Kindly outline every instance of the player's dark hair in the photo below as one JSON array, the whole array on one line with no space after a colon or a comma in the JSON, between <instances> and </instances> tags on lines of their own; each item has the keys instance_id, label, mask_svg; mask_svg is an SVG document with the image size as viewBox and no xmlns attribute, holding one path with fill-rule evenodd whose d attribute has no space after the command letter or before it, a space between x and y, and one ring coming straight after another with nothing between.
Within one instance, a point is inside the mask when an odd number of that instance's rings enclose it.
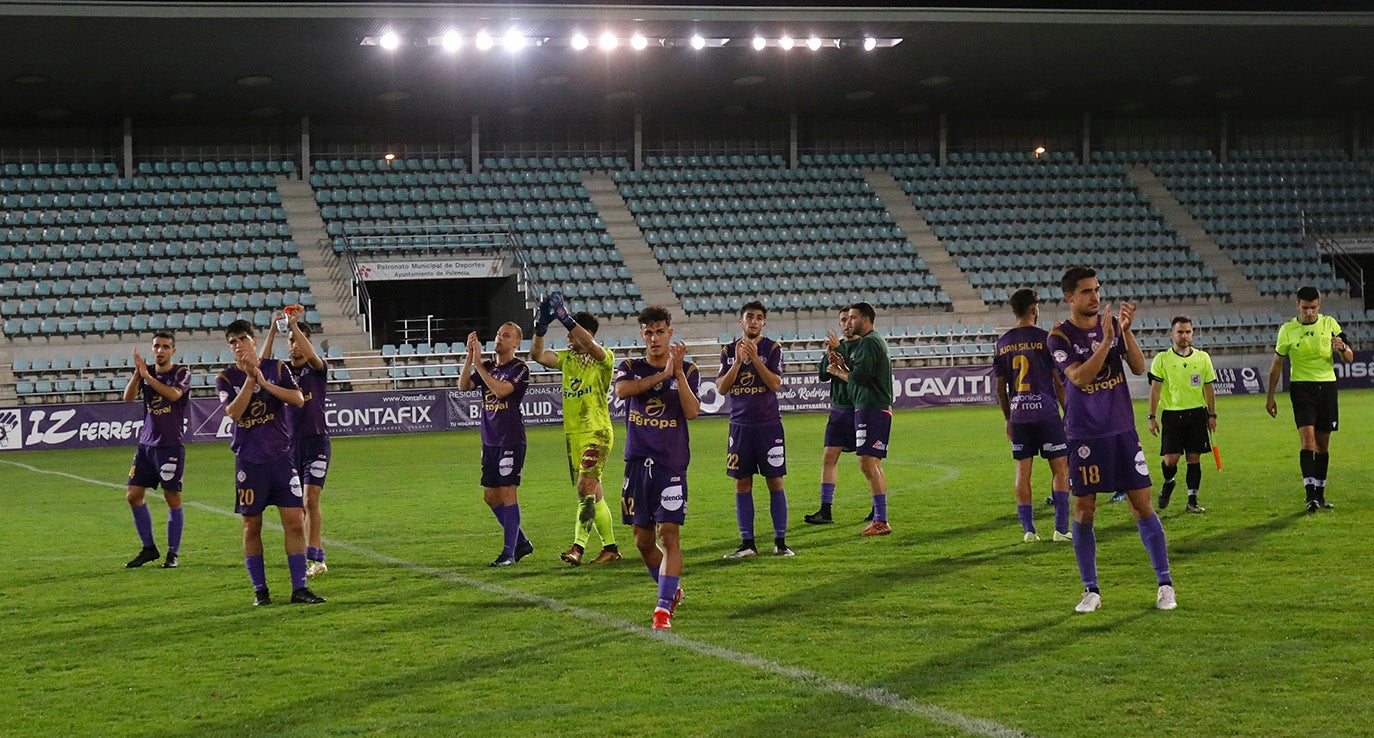
<instances>
[{"instance_id":1,"label":"player's dark hair","mask_svg":"<svg viewBox=\"0 0 1374 738\"><path fill-rule=\"evenodd\" d=\"M168 330L159 330L154 332L154 338L164 338L170 340L175 348L176 340L174 333Z\"/></svg>"},{"instance_id":2,"label":"player's dark hair","mask_svg":"<svg viewBox=\"0 0 1374 738\"><path fill-rule=\"evenodd\" d=\"M303 321L298 321L296 325L304 335L308 338L312 336L313 332L309 324Z\"/></svg>"},{"instance_id":3,"label":"player's dark hair","mask_svg":"<svg viewBox=\"0 0 1374 738\"><path fill-rule=\"evenodd\" d=\"M739 314L742 318L749 310L757 310L766 318L767 314L767 310L761 301L755 300L743 304Z\"/></svg>"},{"instance_id":4,"label":"player's dark hair","mask_svg":"<svg viewBox=\"0 0 1374 738\"><path fill-rule=\"evenodd\" d=\"M1315 301L1320 299L1320 292L1315 286L1309 285L1305 285L1297 290L1296 296L1299 301Z\"/></svg>"},{"instance_id":5,"label":"player's dark hair","mask_svg":"<svg viewBox=\"0 0 1374 738\"><path fill-rule=\"evenodd\" d=\"M1021 288L1014 292L1009 300L1009 304L1014 314L1018 319L1027 317L1031 308L1039 302L1038 296L1034 289L1027 288Z\"/></svg>"},{"instance_id":6,"label":"player's dark hair","mask_svg":"<svg viewBox=\"0 0 1374 738\"><path fill-rule=\"evenodd\" d=\"M232 322L226 327L225 332L226 339L231 338L236 335L244 334L250 337L255 337L255 332L252 325L249 321L242 319L237 319Z\"/></svg>"},{"instance_id":7,"label":"player's dark hair","mask_svg":"<svg viewBox=\"0 0 1374 738\"><path fill-rule=\"evenodd\" d=\"M1085 279L1096 277L1096 272L1093 268L1080 266L1076 266L1068 269L1063 276L1061 280L1061 288L1065 296L1071 295L1075 290L1079 282Z\"/></svg>"},{"instance_id":8,"label":"player's dark hair","mask_svg":"<svg viewBox=\"0 0 1374 738\"><path fill-rule=\"evenodd\" d=\"M851 304L849 307L850 310L856 310L872 323L876 320L876 313L872 305L867 302L862 301Z\"/></svg>"},{"instance_id":9,"label":"player's dark hair","mask_svg":"<svg viewBox=\"0 0 1374 738\"><path fill-rule=\"evenodd\" d=\"M1176 325L1183 323L1193 324L1193 320L1187 315L1179 315L1173 317L1170 324L1171 328Z\"/></svg>"},{"instance_id":10,"label":"player's dark hair","mask_svg":"<svg viewBox=\"0 0 1374 738\"><path fill-rule=\"evenodd\" d=\"M665 308L658 305L649 305L640 312L638 319L640 326L647 326L657 322L664 322L671 326L671 313Z\"/></svg>"},{"instance_id":11,"label":"player's dark hair","mask_svg":"<svg viewBox=\"0 0 1374 738\"><path fill-rule=\"evenodd\" d=\"M599 328L599 321L596 316L589 312L585 311L579 311L572 316L575 322L594 336L597 332Z\"/></svg>"}]
</instances>

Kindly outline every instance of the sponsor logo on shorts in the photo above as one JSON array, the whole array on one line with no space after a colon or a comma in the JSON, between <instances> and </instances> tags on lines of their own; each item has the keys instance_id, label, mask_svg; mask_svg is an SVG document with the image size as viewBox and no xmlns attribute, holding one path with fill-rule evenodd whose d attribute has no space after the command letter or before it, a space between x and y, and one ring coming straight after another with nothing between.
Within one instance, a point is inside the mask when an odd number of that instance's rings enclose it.
<instances>
[{"instance_id":1,"label":"sponsor logo on shorts","mask_svg":"<svg viewBox=\"0 0 1374 738\"><path fill-rule=\"evenodd\" d=\"M160 468L160 476L163 481L170 481L175 478L177 471L177 464L175 460L164 463Z\"/></svg>"},{"instance_id":2,"label":"sponsor logo on shorts","mask_svg":"<svg viewBox=\"0 0 1374 738\"><path fill-rule=\"evenodd\" d=\"M1063 350L1057 350L1053 352L1053 359L1058 363L1062 363L1068 360L1068 354Z\"/></svg>"},{"instance_id":3,"label":"sponsor logo on shorts","mask_svg":"<svg viewBox=\"0 0 1374 738\"><path fill-rule=\"evenodd\" d=\"M1082 459L1086 459L1090 456L1091 450L1088 445L1084 444L1079 446L1077 450L1077 455Z\"/></svg>"},{"instance_id":4,"label":"sponsor logo on shorts","mask_svg":"<svg viewBox=\"0 0 1374 738\"><path fill-rule=\"evenodd\" d=\"M321 479L325 478L327 472L328 462L323 459L316 459L309 464L307 473L311 477L317 479Z\"/></svg>"},{"instance_id":5,"label":"sponsor logo on shorts","mask_svg":"<svg viewBox=\"0 0 1374 738\"><path fill-rule=\"evenodd\" d=\"M498 463L498 468L501 476L510 476L514 469L515 459L511 456L508 455L501 458Z\"/></svg>"},{"instance_id":6,"label":"sponsor logo on shorts","mask_svg":"<svg viewBox=\"0 0 1374 738\"><path fill-rule=\"evenodd\" d=\"M664 510L673 511L681 510L685 502L685 491L683 486L679 484L667 487L660 493L660 505Z\"/></svg>"},{"instance_id":7,"label":"sponsor logo on shorts","mask_svg":"<svg viewBox=\"0 0 1374 738\"><path fill-rule=\"evenodd\" d=\"M1068 444L1056 444L1051 442L1043 444L1043 450L1047 452L1056 452L1066 450Z\"/></svg>"},{"instance_id":8,"label":"sponsor logo on shorts","mask_svg":"<svg viewBox=\"0 0 1374 738\"><path fill-rule=\"evenodd\" d=\"M302 487L296 470L293 468L291 471L291 476L289 482L291 494L295 497L299 498L303 497Z\"/></svg>"},{"instance_id":9,"label":"sponsor logo on shorts","mask_svg":"<svg viewBox=\"0 0 1374 738\"><path fill-rule=\"evenodd\" d=\"M857 446L862 446L866 444L867 428L862 426L856 429L855 438Z\"/></svg>"},{"instance_id":10,"label":"sponsor logo on shorts","mask_svg":"<svg viewBox=\"0 0 1374 738\"><path fill-rule=\"evenodd\" d=\"M887 445L880 440L873 443L872 447L876 450L887 450Z\"/></svg>"},{"instance_id":11,"label":"sponsor logo on shorts","mask_svg":"<svg viewBox=\"0 0 1374 738\"><path fill-rule=\"evenodd\" d=\"M1144 454L1143 450L1138 450L1134 460L1136 472L1143 476L1147 476L1149 472L1149 467Z\"/></svg>"},{"instance_id":12,"label":"sponsor logo on shorts","mask_svg":"<svg viewBox=\"0 0 1374 738\"><path fill-rule=\"evenodd\" d=\"M781 467L785 462L785 451L783 446L777 445L770 449L768 453L768 460L769 464L775 467Z\"/></svg>"},{"instance_id":13,"label":"sponsor logo on shorts","mask_svg":"<svg viewBox=\"0 0 1374 738\"><path fill-rule=\"evenodd\" d=\"M237 473L236 477L237 481L241 484L246 481L246 473L240 470Z\"/></svg>"},{"instance_id":14,"label":"sponsor logo on shorts","mask_svg":"<svg viewBox=\"0 0 1374 738\"><path fill-rule=\"evenodd\" d=\"M1021 452L1024 448L1024 444L1014 443L1012 445L1012 450L1015 452Z\"/></svg>"}]
</instances>

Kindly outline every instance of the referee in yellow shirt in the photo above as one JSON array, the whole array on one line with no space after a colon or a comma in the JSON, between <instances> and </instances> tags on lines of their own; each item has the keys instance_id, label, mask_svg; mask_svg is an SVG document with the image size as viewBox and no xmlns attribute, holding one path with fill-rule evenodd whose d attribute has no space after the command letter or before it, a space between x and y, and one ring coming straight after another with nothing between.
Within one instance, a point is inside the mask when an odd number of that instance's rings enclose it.
<instances>
[{"instance_id":1,"label":"referee in yellow shirt","mask_svg":"<svg viewBox=\"0 0 1374 738\"><path fill-rule=\"evenodd\" d=\"M1305 286L1296 291L1298 316L1280 326L1271 370L1266 409L1272 418L1277 416L1276 387L1282 375L1284 358L1289 357L1291 364L1289 393L1301 442L1300 462L1306 494L1306 508L1309 513L1334 507L1325 498L1329 456L1330 434L1338 429L1338 405L1334 360L1338 355L1343 362L1350 363L1354 358L1353 350L1339 324L1333 317L1320 314L1321 298L1319 291L1314 286Z\"/></svg>"},{"instance_id":2,"label":"referee in yellow shirt","mask_svg":"<svg viewBox=\"0 0 1374 738\"><path fill-rule=\"evenodd\" d=\"M1213 362L1207 352L1192 348L1193 328L1191 317L1177 316L1171 320L1172 347L1154 357L1149 372L1151 390L1148 420L1150 433L1161 438L1162 473L1164 480L1156 506L1161 510L1167 507L1176 484L1179 458L1186 455L1187 467L1185 480L1188 492L1187 512L1202 513L1206 510L1197 502L1202 473L1200 460L1202 454L1211 451L1210 432L1215 430L1217 418L1213 385L1216 378ZM1158 419L1156 414L1162 407L1162 418Z\"/></svg>"}]
</instances>

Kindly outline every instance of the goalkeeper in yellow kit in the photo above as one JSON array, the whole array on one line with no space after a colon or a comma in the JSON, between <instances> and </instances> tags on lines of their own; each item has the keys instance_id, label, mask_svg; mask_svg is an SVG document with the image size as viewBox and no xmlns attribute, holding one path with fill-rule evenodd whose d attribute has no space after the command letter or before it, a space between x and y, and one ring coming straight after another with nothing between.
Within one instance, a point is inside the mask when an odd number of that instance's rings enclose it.
<instances>
[{"instance_id":1,"label":"goalkeeper in yellow kit","mask_svg":"<svg viewBox=\"0 0 1374 738\"><path fill-rule=\"evenodd\" d=\"M562 406L571 480L576 484L578 503L573 545L559 557L574 567L582 564L585 547L594 527L602 542L602 550L590 563L604 563L619 560L621 555L615 542L612 516L603 494L601 476L614 442L608 402L608 392L615 359L611 351L597 343L594 336L599 327L599 320L589 312L569 313L559 292L555 291L541 302L530 353L531 360L562 373ZM569 349L554 351L545 348L545 338L549 325L559 321L568 331Z\"/></svg>"}]
</instances>

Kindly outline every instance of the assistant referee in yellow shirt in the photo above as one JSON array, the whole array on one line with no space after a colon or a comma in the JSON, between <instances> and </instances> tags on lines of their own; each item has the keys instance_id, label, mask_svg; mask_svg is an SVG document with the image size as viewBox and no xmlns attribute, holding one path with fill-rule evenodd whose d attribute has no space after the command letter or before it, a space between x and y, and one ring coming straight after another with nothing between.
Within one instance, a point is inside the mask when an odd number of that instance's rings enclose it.
<instances>
[{"instance_id":1,"label":"assistant referee in yellow shirt","mask_svg":"<svg viewBox=\"0 0 1374 738\"><path fill-rule=\"evenodd\" d=\"M1175 477L1180 456L1186 456L1187 470L1185 479L1188 493L1187 512L1202 513L1206 510L1198 504L1198 492L1201 480L1201 454L1211 451L1210 432L1215 430L1217 418L1213 385L1216 378L1213 362L1207 352L1192 347L1193 329L1191 317L1177 316L1171 320L1172 347L1154 357L1149 372L1151 390L1148 420L1151 434L1161 437L1162 474L1164 479L1157 506L1161 510L1167 507L1176 483ZM1162 407L1162 419L1157 419L1156 412Z\"/></svg>"}]
</instances>

